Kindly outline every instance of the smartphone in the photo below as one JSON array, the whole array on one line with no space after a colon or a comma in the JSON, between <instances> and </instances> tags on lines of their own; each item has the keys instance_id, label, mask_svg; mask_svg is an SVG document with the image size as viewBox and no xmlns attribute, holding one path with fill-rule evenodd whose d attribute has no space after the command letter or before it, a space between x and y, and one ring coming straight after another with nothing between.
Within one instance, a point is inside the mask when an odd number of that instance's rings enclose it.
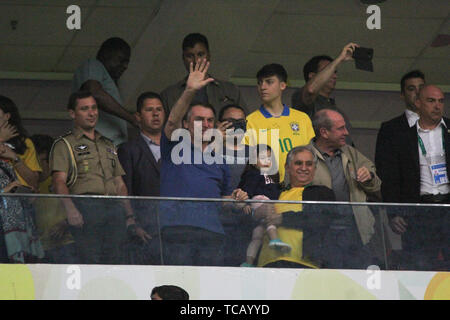
<instances>
[{"instance_id":1,"label":"smartphone","mask_svg":"<svg viewBox=\"0 0 450 320\"><path fill-rule=\"evenodd\" d=\"M229 119L227 120L233 123L233 124L229 129L233 128L233 129L237 130L238 129L242 129L245 133L246 129L246 120L244 119L237 120L235 119Z\"/></svg>"},{"instance_id":2,"label":"smartphone","mask_svg":"<svg viewBox=\"0 0 450 320\"><path fill-rule=\"evenodd\" d=\"M373 52L374 52L373 48L357 47L356 47L353 53L352 57L356 60L372 60L373 56Z\"/></svg>"},{"instance_id":3,"label":"smartphone","mask_svg":"<svg viewBox=\"0 0 450 320\"><path fill-rule=\"evenodd\" d=\"M354 59L356 68L361 70L373 72L373 65L372 60L374 51L372 48L356 47L354 51L352 56Z\"/></svg>"}]
</instances>

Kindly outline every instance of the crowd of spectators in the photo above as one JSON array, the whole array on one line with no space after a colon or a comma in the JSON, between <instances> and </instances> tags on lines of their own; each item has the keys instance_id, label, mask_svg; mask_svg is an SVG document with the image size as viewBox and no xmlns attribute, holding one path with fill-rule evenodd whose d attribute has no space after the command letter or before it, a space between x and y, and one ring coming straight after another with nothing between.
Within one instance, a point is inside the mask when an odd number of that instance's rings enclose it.
<instances>
[{"instance_id":1,"label":"crowd of spectators","mask_svg":"<svg viewBox=\"0 0 450 320\"><path fill-rule=\"evenodd\" d=\"M0 261L14 263L46 262L55 263L172 265L364 269L373 264L381 264L389 250L383 228L402 236L402 247L395 268L412 270L449 270L449 215L444 208L393 206L384 210L360 203L378 202L450 204L449 164L450 160L450 120L444 117L444 95L441 89L425 82L425 76L418 69L407 73L401 79L401 96L407 106L404 114L382 124L377 137L375 164L360 152L354 142L350 120L331 97L337 82L337 69L340 64L351 60L358 43L348 43L335 59L324 55L312 57L304 66L305 86L296 90L290 107L281 98L287 87L288 74L282 65L273 63L264 66L255 74L261 106L250 114L238 87L229 82L217 79L208 72L211 64L208 39L196 32L186 36L182 44L182 57L187 73L186 77L159 93L148 91L138 97L134 115L125 108L116 82L126 70L131 57L131 47L121 38L110 38L103 43L95 59L86 60L74 73L73 92L69 98L68 111L73 123L73 129L57 139L44 135L29 136L22 125L18 109L12 100L0 95L0 190L5 194L0 201ZM12 197L10 193L60 194L68 197ZM140 129L137 137L128 140L127 123ZM276 200L299 201L326 201L326 204L302 204ZM71 197L67 195L93 195L106 197ZM329 205L333 201L346 202L340 205Z\"/></svg>"}]
</instances>

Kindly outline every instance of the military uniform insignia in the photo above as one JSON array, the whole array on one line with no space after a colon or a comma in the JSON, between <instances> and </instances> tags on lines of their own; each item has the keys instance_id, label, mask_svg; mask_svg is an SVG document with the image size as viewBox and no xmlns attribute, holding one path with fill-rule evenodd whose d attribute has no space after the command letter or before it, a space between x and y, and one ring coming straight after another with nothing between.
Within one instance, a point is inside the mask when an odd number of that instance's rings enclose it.
<instances>
[{"instance_id":1,"label":"military uniform insignia","mask_svg":"<svg viewBox=\"0 0 450 320\"><path fill-rule=\"evenodd\" d=\"M89 170L89 164L88 160L83 160L83 161L82 163L84 172L87 173Z\"/></svg>"},{"instance_id":2,"label":"military uniform insignia","mask_svg":"<svg viewBox=\"0 0 450 320\"><path fill-rule=\"evenodd\" d=\"M76 145L74 148L75 151L78 152L83 152L83 153L88 151L89 149L89 147L87 145L83 144L78 144L80 145Z\"/></svg>"},{"instance_id":3,"label":"military uniform insignia","mask_svg":"<svg viewBox=\"0 0 450 320\"><path fill-rule=\"evenodd\" d=\"M105 150L109 153L114 154L112 155L117 155L117 153L115 149L113 148L108 148Z\"/></svg>"}]
</instances>

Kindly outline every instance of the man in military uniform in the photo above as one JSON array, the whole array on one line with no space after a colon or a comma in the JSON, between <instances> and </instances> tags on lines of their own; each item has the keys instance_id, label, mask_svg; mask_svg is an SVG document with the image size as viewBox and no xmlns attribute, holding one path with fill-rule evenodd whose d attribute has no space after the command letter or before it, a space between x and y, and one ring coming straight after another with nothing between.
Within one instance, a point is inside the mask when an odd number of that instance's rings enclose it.
<instances>
[{"instance_id":1,"label":"man in military uniform","mask_svg":"<svg viewBox=\"0 0 450 320\"><path fill-rule=\"evenodd\" d=\"M96 101L89 91L80 91L72 94L68 105L69 113L74 122L74 130L57 140L53 146L50 156L50 165L55 193L60 194L93 195L127 196L127 189L122 177L125 173L119 162L113 142L99 133L95 128L98 118L98 110ZM123 255L122 244L126 237L126 228L145 241L149 236L141 229L136 228L133 213L129 202L124 200L98 199L74 198L64 198L62 202L67 214L67 221L74 236L81 263L92 264L119 264L123 262Z\"/></svg>"}]
</instances>

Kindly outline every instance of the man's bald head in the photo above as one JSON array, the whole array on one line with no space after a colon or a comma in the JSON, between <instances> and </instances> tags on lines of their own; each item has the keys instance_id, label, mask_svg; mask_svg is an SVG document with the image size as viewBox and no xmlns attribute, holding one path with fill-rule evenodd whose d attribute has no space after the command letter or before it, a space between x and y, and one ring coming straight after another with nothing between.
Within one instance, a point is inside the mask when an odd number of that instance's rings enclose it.
<instances>
[{"instance_id":1,"label":"man's bald head","mask_svg":"<svg viewBox=\"0 0 450 320\"><path fill-rule=\"evenodd\" d=\"M418 98L415 104L420 118L419 122L420 126L424 129L432 128L436 126L441 120L443 116L444 112L444 95L441 89L434 85L426 85L421 88L418 94Z\"/></svg>"},{"instance_id":2,"label":"man's bald head","mask_svg":"<svg viewBox=\"0 0 450 320\"><path fill-rule=\"evenodd\" d=\"M434 85L430 84L429 84L422 86L419 90L418 94L418 98L419 98L423 97L432 92L434 92L439 93L443 95L443 94L442 90L438 87Z\"/></svg>"},{"instance_id":3,"label":"man's bald head","mask_svg":"<svg viewBox=\"0 0 450 320\"><path fill-rule=\"evenodd\" d=\"M316 138L316 142L321 145L325 145L332 149L337 149L343 147L346 143L346 138L348 134L345 121L342 115L338 112L334 110L328 109L324 109L317 112L313 117L313 127L315 132Z\"/></svg>"},{"instance_id":4,"label":"man's bald head","mask_svg":"<svg viewBox=\"0 0 450 320\"><path fill-rule=\"evenodd\" d=\"M334 110L328 109L322 109L314 114L313 119L312 117L312 122L316 137L320 137L320 130L321 128L325 128L327 130L331 130L335 121L342 119L343 121L343 116L338 112Z\"/></svg>"}]
</instances>

